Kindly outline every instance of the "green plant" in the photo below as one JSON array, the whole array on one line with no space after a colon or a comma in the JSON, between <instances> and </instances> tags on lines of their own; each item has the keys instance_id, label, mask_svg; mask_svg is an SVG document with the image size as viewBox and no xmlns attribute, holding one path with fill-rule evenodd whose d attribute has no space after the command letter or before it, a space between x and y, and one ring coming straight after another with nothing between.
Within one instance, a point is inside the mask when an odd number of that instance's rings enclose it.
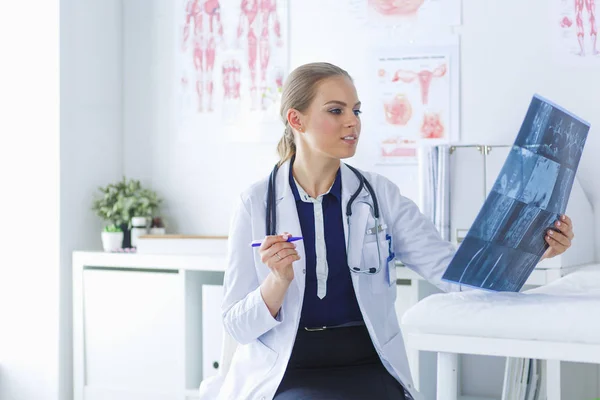
<instances>
[{"instance_id":1,"label":"green plant","mask_svg":"<svg viewBox=\"0 0 600 400\"><path fill-rule=\"evenodd\" d=\"M99 187L98 189L101 195L93 200L92 210L101 218L111 224L117 226L130 223L132 217L152 217L159 207L162 202L154 191L142 187L140 181L132 179L128 180L124 177L120 182L108 184L106 187Z\"/></svg>"},{"instance_id":2,"label":"green plant","mask_svg":"<svg viewBox=\"0 0 600 400\"><path fill-rule=\"evenodd\" d=\"M122 228L119 226L112 224L108 225L104 228L105 233L106 232L110 232L113 233L118 232L122 232Z\"/></svg>"}]
</instances>

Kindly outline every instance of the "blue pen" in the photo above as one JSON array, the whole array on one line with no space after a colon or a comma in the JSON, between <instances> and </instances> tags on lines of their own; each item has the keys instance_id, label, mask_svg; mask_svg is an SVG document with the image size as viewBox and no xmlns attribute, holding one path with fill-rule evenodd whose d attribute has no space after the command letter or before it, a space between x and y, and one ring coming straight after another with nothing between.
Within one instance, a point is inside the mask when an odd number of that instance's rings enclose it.
<instances>
[{"instance_id":1,"label":"blue pen","mask_svg":"<svg viewBox=\"0 0 600 400\"><path fill-rule=\"evenodd\" d=\"M301 237L296 237L290 236L289 238L288 236L287 242L292 242L304 239ZM252 242L251 241L251 246L254 247L258 247L262 244L262 240L257 240Z\"/></svg>"}]
</instances>

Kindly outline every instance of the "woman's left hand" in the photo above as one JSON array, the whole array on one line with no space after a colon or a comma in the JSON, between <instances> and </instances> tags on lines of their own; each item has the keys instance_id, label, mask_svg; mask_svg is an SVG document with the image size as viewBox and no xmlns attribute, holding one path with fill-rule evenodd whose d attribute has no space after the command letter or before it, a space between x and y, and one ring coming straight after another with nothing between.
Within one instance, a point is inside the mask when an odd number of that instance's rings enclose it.
<instances>
[{"instance_id":1,"label":"woman's left hand","mask_svg":"<svg viewBox=\"0 0 600 400\"><path fill-rule=\"evenodd\" d=\"M542 257L542 259L554 257L563 253L569 248L574 237L572 222L568 216L562 215L555 224L555 228L559 231L549 229L545 238L546 242L551 246L546 251Z\"/></svg>"}]
</instances>

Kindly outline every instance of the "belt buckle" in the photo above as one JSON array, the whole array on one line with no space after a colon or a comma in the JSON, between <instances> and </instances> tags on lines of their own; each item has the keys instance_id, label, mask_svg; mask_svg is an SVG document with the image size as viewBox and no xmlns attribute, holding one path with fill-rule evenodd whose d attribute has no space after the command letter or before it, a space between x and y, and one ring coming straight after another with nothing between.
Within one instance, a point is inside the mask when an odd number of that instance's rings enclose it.
<instances>
[{"instance_id":1,"label":"belt buckle","mask_svg":"<svg viewBox=\"0 0 600 400\"><path fill-rule=\"evenodd\" d=\"M304 327L305 331L311 332L322 331L326 330L328 328L325 326L321 327L318 327L314 328Z\"/></svg>"}]
</instances>

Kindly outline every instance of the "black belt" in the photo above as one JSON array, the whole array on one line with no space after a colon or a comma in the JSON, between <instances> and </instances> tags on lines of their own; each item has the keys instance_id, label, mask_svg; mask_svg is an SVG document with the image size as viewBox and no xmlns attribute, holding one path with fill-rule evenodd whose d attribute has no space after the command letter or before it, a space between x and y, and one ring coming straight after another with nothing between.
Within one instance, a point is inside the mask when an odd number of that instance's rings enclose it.
<instances>
[{"instance_id":1,"label":"black belt","mask_svg":"<svg viewBox=\"0 0 600 400\"><path fill-rule=\"evenodd\" d=\"M304 327L303 329L306 331L311 332L322 331L332 329L333 329L358 326L363 326L365 325L364 321L354 321L356 322L351 322L333 326L311 327Z\"/></svg>"}]
</instances>

